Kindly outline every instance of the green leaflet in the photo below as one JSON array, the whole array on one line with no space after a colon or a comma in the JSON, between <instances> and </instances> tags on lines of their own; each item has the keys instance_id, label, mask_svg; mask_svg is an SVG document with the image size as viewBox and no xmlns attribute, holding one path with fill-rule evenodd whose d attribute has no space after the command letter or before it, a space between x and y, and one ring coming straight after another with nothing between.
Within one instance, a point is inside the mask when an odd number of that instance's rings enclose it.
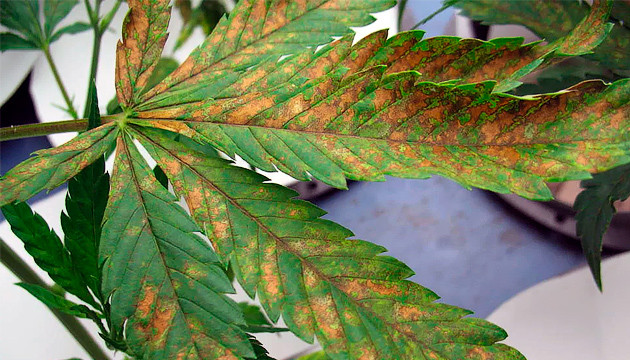
<instances>
[{"instance_id":1,"label":"green leaflet","mask_svg":"<svg viewBox=\"0 0 630 360\"><path fill-rule=\"evenodd\" d=\"M39 47L34 43L30 41L12 33L0 33L0 51L13 50L30 50L39 49Z\"/></svg>"},{"instance_id":2,"label":"green leaflet","mask_svg":"<svg viewBox=\"0 0 630 360\"><path fill-rule=\"evenodd\" d=\"M296 360L329 360L329 358L323 351L319 351L299 358Z\"/></svg>"},{"instance_id":3,"label":"green leaflet","mask_svg":"<svg viewBox=\"0 0 630 360\"><path fill-rule=\"evenodd\" d=\"M200 27L206 35L209 35L227 11L224 4L221 0L202 0L194 10L190 0L181 0L176 2L177 7L184 23L184 25L175 44L174 49L176 50L187 41L197 27Z\"/></svg>"},{"instance_id":4,"label":"green leaflet","mask_svg":"<svg viewBox=\"0 0 630 360\"><path fill-rule=\"evenodd\" d=\"M281 315L292 332L306 341L312 341L315 334L332 359L356 359L362 357L380 359L427 359L434 358L523 359L517 351L502 344L494 344L507 336L503 330L480 319L464 318L470 311L434 302L438 297L430 291L404 279L414 274L407 266L389 256L378 256L386 249L364 241L346 239L353 234L339 225L319 218L324 212L312 204L291 199L296 193L280 186L264 182L265 178L251 171L233 166L223 159L205 157L150 129L135 128L135 135L167 174L177 193L185 198L194 218L202 226L225 263L230 262L242 286L252 297L257 294L267 314L275 322Z\"/></svg>"},{"instance_id":5,"label":"green leaflet","mask_svg":"<svg viewBox=\"0 0 630 360\"><path fill-rule=\"evenodd\" d=\"M373 181L383 180L385 175L419 178L437 174L451 178L468 187L475 186L503 193L510 191L532 199L551 199L551 194L543 182L588 178L590 172L601 171L629 161L628 144L630 140L630 80L620 80L609 86L597 81L583 83L563 92L526 98L493 93L494 82L458 85L425 82L422 75L414 71L385 75L385 65L367 66L384 39L382 33L372 35L350 48L350 38L345 38L316 53L302 54L282 64L277 70L258 69L228 90L237 91L247 84L251 90L240 96L213 99L137 113L135 122L144 126L163 128L209 143L231 156L237 154L254 166L267 171L278 169L298 179L307 180L311 176L340 188L345 187L345 179Z\"/></svg>"},{"instance_id":6,"label":"green leaflet","mask_svg":"<svg viewBox=\"0 0 630 360\"><path fill-rule=\"evenodd\" d=\"M51 37L55 28L63 18L65 18L79 1L77 0L45 0L43 9L45 22L44 23L44 33L47 39Z\"/></svg>"},{"instance_id":7,"label":"green leaflet","mask_svg":"<svg viewBox=\"0 0 630 360\"><path fill-rule=\"evenodd\" d=\"M103 227L100 252L103 268L103 295L107 298L111 297L111 320L113 328L120 329L125 326L125 340L134 356L149 359L173 359L181 357L188 359L212 359L216 358L235 359L254 356L247 335L237 326L245 324L238 306L223 294L233 292L232 286L208 243L193 233L197 228L185 211L175 203L177 199L157 182L150 169L124 132L119 138L110 194Z\"/></svg>"},{"instance_id":8,"label":"green leaflet","mask_svg":"<svg viewBox=\"0 0 630 360\"><path fill-rule=\"evenodd\" d=\"M341 36L351 33L350 26L362 26L373 22L374 18L369 14L385 10L395 5L395 0L306 0L276 1L242 0L236 6L228 17L223 17L212 33L198 49L194 50L180 68L170 75L160 84L142 96L141 102L156 101L173 96L177 97L194 92L199 96L210 96L207 88L212 84L233 81L239 72L262 62L274 62L284 55L302 51L305 47L321 45L329 42L333 36Z\"/></svg>"},{"instance_id":9,"label":"green leaflet","mask_svg":"<svg viewBox=\"0 0 630 360\"><path fill-rule=\"evenodd\" d=\"M27 203L16 203L3 206L2 211L14 234L24 243L24 247L41 269L47 272L53 281L69 292L75 295L84 301L98 308L97 304L88 290L74 270L70 255L55 232L49 228L45 220L38 214L33 212Z\"/></svg>"},{"instance_id":10,"label":"green leaflet","mask_svg":"<svg viewBox=\"0 0 630 360\"><path fill-rule=\"evenodd\" d=\"M99 321L97 314L85 306L74 303L56 294L45 288L38 285L23 283L18 283L17 285L24 289L47 306L51 308L56 309L66 314L81 318L92 319Z\"/></svg>"},{"instance_id":11,"label":"green leaflet","mask_svg":"<svg viewBox=\"0 0 630 360\"><path fill-rule=\"evenodd\" d=\"M58 147L35 152L35 156L30 158L11 169L0 180L0 206L16 201L24 201L44 189L50 190L60 185L77 174L84 168L99 158L111 147L118 132L118 126L112 122L84 133Z\"/></svg>"},{"instance_id":12,"label":"green leaflet","mask_svg":"<svg viewBox=\"0 0 630 360\"><path fill-rule=\"evenodd\" d=\"M488 24L517 24L526 26L540 37L550 41L554 41L568 34L589 12L589 7L586 2L574 0L541 0L519 1L487 0L459 0L452 1L453 5L461 9L465 15ZM630 28L616 23L609 35L588 57L598 61L612 69L630 69ZM619 6L614 6L612 16L614 17Z\"/></svg>"},{"instance_id":13,"label":"green leaflet","mask_svg":"<svg viewBox=\"0 0 630 360\"><path fill-rule=\"evenodd\" d=\"M578 196L573 207L577 212L576 216L577 224L577 233L582 242L582 247L596 282L600 290L602 289L601 274L601 261L602 239L616 211L613 202L620 200L622 201L630 197L630 163L595 175L593 178L582 182L583 191Z\"/></svg>"}]
</instances>

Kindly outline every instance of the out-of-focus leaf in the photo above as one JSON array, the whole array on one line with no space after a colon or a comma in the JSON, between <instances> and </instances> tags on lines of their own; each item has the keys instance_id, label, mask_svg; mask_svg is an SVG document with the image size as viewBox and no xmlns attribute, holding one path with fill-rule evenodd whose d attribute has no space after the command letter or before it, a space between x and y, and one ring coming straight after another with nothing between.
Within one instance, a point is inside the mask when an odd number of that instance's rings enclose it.
<instances>
[{"instance_id":1,"label":"out-of-focus leaf","mask_svg":"<svg viewBox=\"0 0 630 360\"><path fill-rule=\"evenodd\" d=\"M577 196L574 206L576 211L577 233L581 240L583 250L594 278L600 290L602 289L601 274L601 261L602 239L616 211L614 205L615 201L622 201L630 197L630 163L595 175L591 179L583 181L580 185L585 189Z\"/></svg>"},{"instance_id":2,"label":"out-of-focus leaf","mask_svg":"<svg viewBox=\"0 0 630 360\"><path fill-rule=\"evenodd\" d=\"M241 285L252 298L257 294L268 316L275 322L281 315L291 331L304 340L311 343L315 334L332 359L354 359L362 357L381 359L455 358L524 359L517 351L505 345L494 343L505 338L505 331L480 319L464 318L470 311L434 302L438 297L430 291L404 279L414 274L407 266L389 256L377 256L386 249L368 242L346 239L353 234L339 225L319 218L324 212L312 204L290 199L297 193L274 184L264 183L265 178L249 170L233 166L223 159L206 157L153 130L130 126L138 139L167 174L177 194L184 197L197 223L201 225L226 264L231 263Z\"/></svg>"},{"instance_id":3,"label":"out-of-focus leaf","mask_svg":"<svg viewBox=\"0 0 630 360\"><path fill-rule=\"evenodd\" d=\"M487 0L454 0L453 5L461 9L464 14L476 20L480 20L487 24L516 24L525 26L541 37L549 41L554 41L566 35L577 26L579 22L589 14L590 8L587 2L575 0L541 0L519 1ZM600 62L611 69L630 69L630 28L616 23L610 33L589 57ZM590 36L583 36L587 40L592 40Z\"/></svg>"},{"instance_id":4,"label":"out-of-focus leaf","mask_svg":"<svg viewBox=\"0 0 630 360\"><path fill-rule=\"evenodd\" d=\"M174 59L166 57L160 58L151 75L146 85L145 90L151 89L153 87L163 80L163 79L175 70L180 64Z\"/></svg>"},{"instance_id":5,"label":"out-of-focus leaf","mask_svg":"<svg viewBox=\"0 0 630 360\"><path fill-rule=\"evenodd\" d=\"M184 25L178 37L174 48L177 49L187 41L190 36L197 27L200 27L206 35L209 35L216 26L227 11L221 0L201 0L197 8L191 10L190 1L176 1L176 5L179 9L184 21Z\"/></svg>"},{"instance_id":6,"label":"out-of-focus leaf","mask_svg":"<svg viewBox=\"0 0 630 360\"><path fill-rule=\"evenodd\" d=\"M78 22L73 24L63 27L56 31L50 38L50 42L53 42L59 39L62 35L67 34L75 34L92 29L92 27L89 23Z\"/></svg>"},{"instance_id":7,"label":"out-of-focus leaf","mask_svg":"<svg viewBox=\"0 0 630 360\"><path fill-rule=\"evenodd\" d=\"M118 132L118 126L113 123L109 123L81 134L64 144L58 147L35 152L35 156L30 158L11 169L0 180L0 206L15 201L24 201L44 189L53 189L79 173L85 167L100 158L112 145Z\"/></svg>"},{"instance_id":8,"label":"out-of-focus leaf","mask_svg":"<svg viewBox=\"0 0 630 360\"><path fill-rule=\"evenodd\" d=\"M51 38L52 33L55 28L63 18L65 18L79 1L77 0L44 0L44 33L47 38Z\"/></svg>"},{"instance_id":9,"label":"out-of-focus leaf","mask_svg":"<svg viewBox=\"0 0 630 360\"><path fill-rule=\"evenodd\" d=\"M118 101L123 107L130 107L137 103L137 98L147 85L153 71L160 59L162 50L167 38L167 29L170 17L170 0L148 0L145 5L139 0L129 0L130 9L123 23L122 40L118 42L116 52L117 56L116 65L116 86Z\"/></svg>"},{"instance_id":10,"label":"out-of-focus leaf","mask_svg":"<svg viewBox=\"0 0 630 360\"><path fill-rule=\"evenodd\" d=\"M39 47L34 43L15 34L6 32L4 33L0 33L0 51L3 52L9 50L28 50L39 49Z\"/></svg>"},{"instance_id":11,"label":"out-of-focus leaf","mask_svg":"<svg viewBox=\"0 0 630 360\"><path fill-rule=\"evenodd\" d=\"M468 187L475 186L502 193L511 192L533 199L551 199L551 194L544 182L588 178L591 172L602 171L629 161L630 125L630 80L620 80L607 87L600 81L585 82L559 93L523 98L493 92L495 83L490 81L473 84L453 85L448 82L437 84L426 79L435 67L414 71L402 72L405 62L390 54L391 45L385 52L377 51L385 41L384 33L375 33L351 47L351 37L344 38L317 52L306 52L273 66L258 68L244 75L227 90L212 99L137 113L135 123L170 130L213 145L231 157L237 154L253 166L268 171L280 170L300 180L308 180L312 176L332 186L345 188L345 178L366 181L384 180L384 175L421 178L436 174L451 178ZM405 33L388 40L390 44L398 42L398 37L407 38ZM399 72L387 75L389 67L397 67ZM406 66L417 69L416 62ZM430 57L427 61L444 62Z\"/></svg>"},{"instance_id":12,"label":"out-of-focus leaf","mask_svg":"<svg viewBox=\"0 0 630 360\"><path fill-rule=\"evenodd\" d=\"M14 30L23 35L25 39L35 44L39 47L43 44L43 40L39 20L39 0L23 0L21 1L2 1L0 8L0 23L10 29Z\"/></svg>"},{"instance_id":13,"label":"out-of-focus leaf","mask_svg":"<svg viewBox=\"0 0 630 360\"><path fill-rule=\"evenodd\" d=\"M32 284L22 283L17 283L16 285L20 286L48 307L55 309L72 316L89 319L98 319L98 315L93 311L83 305L77 304L62 297L41 286Z\"/></svg>"},{"instance_id":14,"label":"out-of-focus leaf","mask_svg":"<svg viewBox=\"0 0 630 360\"><path fill-rule=\"evenodd\" d=\"M33 258L39 267L48 273L52 280L68 291L88 303L97 306L97 304L81 280L80 276L75 273L69 253L64 247L61 241L54 231L49 228L45 220L38 214L33 212L27 203L16 203L3 206L2 211L13 232L24 244L25 249Z\"/></svg>"},{"instance_id":15,"label":"out-of-focus leaf","mask_svg":"<svg viewBox=\"0 0 630 360\"><path fill-rule=\"evenodd\" d=\"M242 327L246 332L251 333L271 333L286 332L290 330L286 328L274 327L272 322L270 322L259 307L255 305L252 305L246 302L239 302L238 304L242 311L244 316L245 321L247 325Z\"/></svg>"},{"instance_id":16,"label":"out-of-focus leaf","mask_svg":"<svg viewBox=\"0 0 630 360\"><path fill-rule=\"evenodd\" d=\"M326 355L324 351L320 351L314 353L303 356L302 356L296 360L329 360L330 358Z\"/></svg>"},{"instance_id":17,"label":"out-of-focus leaf","mask_svg":"<svg viewBox=\"0 0 630 360\"><path fill-rule=\"evenodd\" d=\"M118 140L110 196L104 221L100 253L103 262L103 293L106 298L111 298L111 320L113 328L125 330L125 339L133 356L150 359L175 359L183 353L187 359L235 359L254 355L248 337L238 326L245 324L239 306L223 294L234 291L209 244L193 233L199 230L183 209L176 204L177 198L160 185L128 136L123 133Z\"/></svg>"}]
</instances>

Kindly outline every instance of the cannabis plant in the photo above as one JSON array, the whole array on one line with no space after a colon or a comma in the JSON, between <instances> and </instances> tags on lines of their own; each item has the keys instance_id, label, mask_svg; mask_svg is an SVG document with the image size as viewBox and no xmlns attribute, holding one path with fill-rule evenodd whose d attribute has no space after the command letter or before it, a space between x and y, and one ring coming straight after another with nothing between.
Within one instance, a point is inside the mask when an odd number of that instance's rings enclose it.
<instances>
[{"instance_id":1,"label":"cannabis plant","mask_svg":"<svg viewBox=\"0 0 630 360\"><path fill-rule=\"evenodd\" d=\"M0 200L7 219L52 280L84 303L80 305L42 288L23 285L49 306L96 321L108 346L141 359L263 359L269 356L252 337L242 309L224 294L234 291L226 270L230 268L247 295L258 298L268 318L275 323L282 317L289 330L308 343L317 339L330 359L522 359L520 352L499 342L507 336L503 329L471 316L469 311L441 303L433 292L407 279L413 272L397 259L381 255L386 249L356 238L342 226L320 218L324 212L312 204L294 199L295 193L204 149L209 145L233 160L238 156L259 170L284 172L300 180L317 179L343 190L347 180L381 181L388 175L415 179L441 174L464 185L541 200L552 198L545 181L579 180L630 161L630 82L625 78L610 84L590 80L556 93L522 97L505 93L519 86L521 76L570 56L586 54L602 42L614 26L608 22L611 2L596 0L586 17L569 32L548 43L522 44L522 39L512 38L485 41L447 37L422 39L423 31L404 32L388 39L386 30L374 33L354 44L351 28L371 23L371 14L394 6L395 0L240 0L229 16L223 16L207 39L180 66L152 87L151 79L165 45L171 8L168 0L128 0L129 9L116 50L116 88L120 113L100 117L93 88L87 119L44 126L47 132L76 130L84 132L62 146L40 151L5 174L0 181ZM68 181L63 244L50 230L33 232L39 219L23 202L44 189L52 189ZM2 139L41 134L41 128L18 127L2 131ZM3 11L3 23L26 40L30 34L7 20L17 12ZM38 10L36 1L3 3L3 8ZM114 147L115 156L111 180L103 161ZM147 164L147 156L158 162L156 171ZM177 202L183 197L187 211Z\"/></svg>"}]
</instances>

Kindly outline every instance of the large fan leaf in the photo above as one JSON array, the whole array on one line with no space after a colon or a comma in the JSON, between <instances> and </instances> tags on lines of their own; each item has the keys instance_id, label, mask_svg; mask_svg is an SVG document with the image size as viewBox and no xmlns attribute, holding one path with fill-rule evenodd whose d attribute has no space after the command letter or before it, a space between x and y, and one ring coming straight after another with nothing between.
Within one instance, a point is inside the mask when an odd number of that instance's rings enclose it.
<instances>
[{"instance_id":1,"label":"large fan leaf","mask_svg":"<svg viewBox=\"0 0 630 360\"><path fill-rule=\"evenodd\" d=\"M234 291L231 284L209 244L193 233L197 228L185 211L175 203L176 198L157 182L150 169L127 136L123 134L119 137L109 202L106 211L100 252L103 262L103 293L106 298L111 297L111 325L119 329L125 326L125 337L132 353L139 358L152 359L237 359L254 356L248 337L238 326L245 324L238 305L222 294Z\"/></svg>"},{"instance_id":2,"label":"large fan leaf","mask_svg":"<svg viewBox=\"0 0 630 360\"><path fill-rule=\"evenodd\" d=\"M386 249L368 242L346 239L353 234L339 225L319 218L324 212L310 203L290 199L297 194L280 186L263 182L265 178L248 170L232 166L223 159L206 157L161 134L148 129L138 128L137 137L168 175L177 193L184 196L195 219L204 229L225 261L231 263L244 289L252 296L257 293L268 315L275 321L282 315L289 328L304 340L312 341L315 334L332 359L523 359L518 352L502 344L494 344L507 336L503 330L482 320L462 317L469 315L469 311L434 302L438 297L430 291L404 279L413 274L407 266L389 256L377 256Z\"/></svg>"},{"instance_id":3,"label":"large fan leaf","mask_svg":"<svg viewBox=\"0 0 630 360\"><path fill-rule=\"evenodd\" d=\"M238 72L263 61L274 61L282 56L301 51L308 46L315 46L327 43L335 36L342 36L352 32L349 26L363 26L375 21L370 13L378 12L394 6L397 1L391 0L275 0L271 1L251 0L244 0L239 2L229 16L222 19L212 33L200 47L193 52L180 68L170 75L161 83L142 97L143 103L159 94L159 98L178 96L185 90L207 94L207 87L214 83L227 83L236 76Z\"/></svg>"},{"instance_id":4,"label":"large fan leaf","mask_svg":"<svg viewBox=\"0 0 630 360\"><path fill-rule=\"evenodd\" d=\"M79 173L84 168L102 156L113 144L119 129L114 123L109 123L80 135L63 145L55 148L37 151L35 156L19 164L6 173L4 177L0 178L0 206L14 201L24 201L36 194L43 189L53 189Z\"/></svg>"},{"instance_id":5,"label":"large fan leaf","mask_svg":"<svg viewBox=\"0 0 630 360\"><path fill-rule=\"evenodd\" d=\"M123 39L117 43L116 80L116 87L119 104L125 107L130 107L136 103L136 99L147 84L153 70L160 59L163 47L167 38L167 30L170 17L171 6L169 6L170 0L129 0L130 9L123 24Z\"/></svg>"},{"instance_id":6,"label":"large fan leaf","mask_svg":"<svg viewBox=\"0 0 630 360\"><path fill-rule=\"evenodd\" d=\"M543 39L553 41L567 35L589 12L589 6L585 1L569 0L541 0L519 1L487 0L448 0L455 6L462 9L463 13L476 20L480 20L488 24L519 24L527 27ZM630 69L630 29L627 24L616 23L608 36L594 51L590 57L613 69ZM613 11L620 8L616 6Z\"/></svg>"},{"instance_id":7,"label":"large fan leaf","mask_svg":"<svg viewBox=\"0 0 630 360\"><path fill-rule=\"evenodd\" d=\"M609 86L597 81L583 83L560 93L524 98L492 93L494 82L459 85L426 83L422 74L412 71L383 76L386 66L364 66L367 62L379 58L374 55L382 35L376 34L350 48L350 40L345 38L314 54L297 56L279 67L279 71L261 71L262 76L244 79L241 86L249 84L253 91L240 96L196 102L137 113L139 124L165 128L212 144L231 156L237 154L256 167L269 171L276 168L299 179L317 178L337 187L345 187L345 177L357 180L382 180L384 175L407 177L425 177L435 174L447 176L467 186L476 186L499 192L511 191L533 199L547 199L552 196L543 181L588 178L589 173L604 170L629 160L628 145L630 138L630 80L621 80ZM278 86L266 90L270 83Z\"/></svg>"}]
</instances>

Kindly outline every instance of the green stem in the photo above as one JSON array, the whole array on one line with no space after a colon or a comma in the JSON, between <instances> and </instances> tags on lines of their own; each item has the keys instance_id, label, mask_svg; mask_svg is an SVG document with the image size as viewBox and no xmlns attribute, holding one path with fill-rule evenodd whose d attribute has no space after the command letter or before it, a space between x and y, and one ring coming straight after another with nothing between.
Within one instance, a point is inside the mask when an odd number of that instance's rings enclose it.
<instances>
[{"instance_id":1,"label":"green stem","mask_svg":"<svg viewBox=\"0 0 630 360\"><path fill-rule=\"evenodd\" d=\"M416 24L411 28L411 30L415 29L424 24L445 10L452 6L455 2L454 1L452 2L448 2L446 3L440 8Z\"/></svg>"},{"instance_id":2,"label":"green stem","mask_svg":"<svg viewBox=\"0 0 630 360\"><path fill-rule=\"evenodd\" d=\"M74 119L78 119L78 115L66 90L63 84L53 60L50 53L49 46L47 45L43 47L43 51L51 69L55 79L58 85L64 99L68 108L68 112Z\"/></svg>"},{"instance_id":3,"label":"green stem","mask_svg":"<svg viewBox=\"0 0 630 360\"><path fill-rule=\"evenodd\" d=\"M87 130L88 124L88 119L77 119L75 120L69 120L31 124L21 125L0 128L0 142L10 140L32 137L41 136L58 133L75 132ZM117 115L101 116L101 124L112 122L121 116Z\"/></svg>"},{"instance_id":4,"label":"green stem","mask_svg":"<svg viewBox=\"0 0 630 360\"><path fill-rule=\"evenodd\" d=\"M109 358L100 346L95 342L93 338L86 329L76 318L49 307L50 310L93 359L100 360L108 360ZM35 284L43 287L48 288L47 284L4 242L0 237L0 261L14 274L23 282L31 284Z\"/></svg>"}]
</instances>

